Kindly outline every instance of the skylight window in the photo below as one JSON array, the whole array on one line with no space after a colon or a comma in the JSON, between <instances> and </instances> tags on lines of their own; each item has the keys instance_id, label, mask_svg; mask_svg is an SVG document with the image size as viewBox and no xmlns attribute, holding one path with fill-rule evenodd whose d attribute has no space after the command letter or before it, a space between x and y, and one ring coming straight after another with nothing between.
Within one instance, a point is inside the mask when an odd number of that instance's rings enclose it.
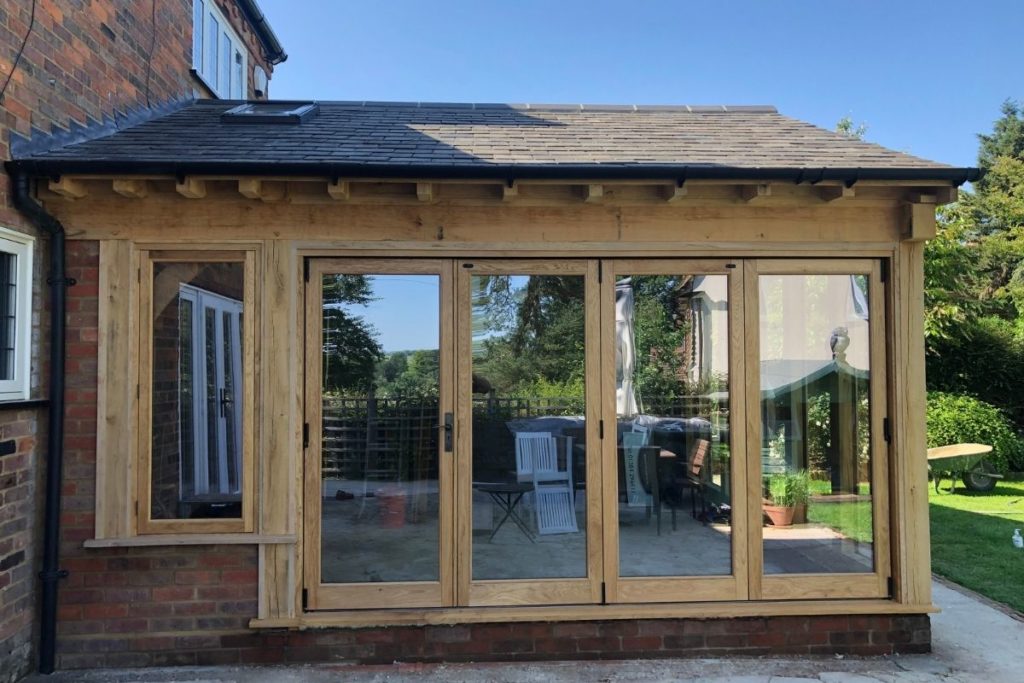
<instances>
[{"instance_id":1,"label":"skylight window","mask_svg":"<svg viewBox=\"0 0 1024 683\"><path fill-rule=\"evenodd\" d=\"M296 125L315 116L319 110L319 105L314 102L291 102L269 103L258 102L243 104L232 108L224 112L221 116L222 123L257 123L290 124Z\"/></svg>"}]
</instances>

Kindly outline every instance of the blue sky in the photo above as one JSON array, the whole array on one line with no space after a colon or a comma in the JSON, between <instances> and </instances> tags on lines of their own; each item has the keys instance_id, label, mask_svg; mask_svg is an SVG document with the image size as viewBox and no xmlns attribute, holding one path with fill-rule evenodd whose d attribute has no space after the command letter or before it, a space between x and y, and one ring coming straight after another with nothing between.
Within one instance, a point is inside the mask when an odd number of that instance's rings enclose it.
<instances>
[{"instance_id":1,"label":"blue sky","mask_svg":"<svg viewBox=\"0 0 1024 683\"><path fill-rule=\"evenodd\" d=\"M785 114L830 128L845 114L868 125L869 141L961 167L976 163L977 133L989 131L1005 98L1024 99L1024 70L1020 51L1024 1L996 0L976 3L901 0L848 2L691 0L612 2L605 0L449 1L259 0L290 58L276 69L269 91L274 98L300 99L667 104L774 104Z\"/></svg>"}]
</instances>

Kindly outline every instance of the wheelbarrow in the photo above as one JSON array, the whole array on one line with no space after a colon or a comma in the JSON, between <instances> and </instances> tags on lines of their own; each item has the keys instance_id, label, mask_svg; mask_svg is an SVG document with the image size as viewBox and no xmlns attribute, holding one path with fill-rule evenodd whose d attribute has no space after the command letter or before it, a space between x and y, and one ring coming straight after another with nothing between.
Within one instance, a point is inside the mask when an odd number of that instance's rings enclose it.
<instances>
[{"instance_id":1,"label":"wheelbarrow","mask_svg":"<svg viewBox=\"0 0 1024 683\"><path fill-rule=\"evenodd\" d=\"M949 477L951 484L948 493L954 492L957 477L961 480L968 490L979 492L987 492L994 489L997 479L1003 478L984 456L992 451L992 446L972 443L963 443L931 448L927 452L928 467L933 479L936 492L940 492L940 482L943 477Z\"/></svg>"}]
</instances>

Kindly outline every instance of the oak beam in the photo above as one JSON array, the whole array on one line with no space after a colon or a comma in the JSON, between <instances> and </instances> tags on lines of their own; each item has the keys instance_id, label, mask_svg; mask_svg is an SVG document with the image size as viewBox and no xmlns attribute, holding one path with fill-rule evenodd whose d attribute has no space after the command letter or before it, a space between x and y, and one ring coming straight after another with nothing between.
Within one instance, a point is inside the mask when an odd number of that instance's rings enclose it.
<instances>
[{"instance_id":1,"label":"oak beam","mask_svg":"<svg viewBox=\"0 0 1024 683\"><path fill-rule=\"evenodd\" d=\"M848 187L844 185L836 186L820 186L816 188L818 194L821 199L826 202L832 202L845 199L851 199L855 197L856 191L853 186Z\"/></svg>"},{"instance_id":2,"label":"oak beam","mask_svg":"<svg viewBox=\"0 0 1024 683\"><path fill-rule=\"evenodd\" d=\"M590 184L585 186L584 187L584 202L589 203L596 203L602 201L604 196L604 186L600 184Z\"/></svg>"},{"instance_id":3,"label":"oak beam","mask_svg":"<svg viewBox=\"0 0 1024 683\"><path fill-rule=\"evenodd\" d=\"M679 183L669 187L666 196L666 201L672 203L680 201L686 198L688 194L688 188L685 183Z\"/></svg>"},{"instance_id":4,"label":"oak beam","mask_svg":"<svg viewBox=\"0 0 1024 683\"><path fill-rule=\"evenodd\" d=\"M907 227L905 237L906 241L922 241L934 238L936 234L936 204L932 202L912 202L907 205L906 214Z\"/></svg>"},{"instance_id":5,"label":"oak beam","mask_svg":"<svg viewBox=\"0 0 1024 683\"><path fill-rule=\"evenodd\" d=\"M744 202L750 203L761 200L767 197L771 196L771 186L768 184L759 184L755 185L740 185L740 195Z\"/></svg>"},{"instance_id":6,"label":"oak beam","mask_svg":"<svg viewBox=\"0 0 1024 683\"><path fill-rule=\"evenodd\" d=\"M422 202L432 202L435 198L435 187L433 183L425 182L418 182L416 185L416 191L418 200Z\"/></svg>"},{"instance_id":7,"label":"oak beam","mask_svg":"<svg viewBox=\"0 0 1024 683\"><path fill-rule=\"evenodd\" d=\"M935 188L936 202L939 205L954 203L958 201L958 197L959 191L957 187L951 187L941 187Z\"/></svg>"},{"instance_id":8,"label":"oak beam","mask_svg":"<svg viewBox=\"0 0 1024 683\"><path fill-rule=\"evenodd\" d=\"M507 202L512 201L519 196L519 185L517 181L513 181L502 186L502 201Z\"/></svg>"},{"instance_id":9,"label":"oak beam","mask_svg":"<svg viewBox=\"0 0 1024 683\"><path fill-rule=\"evenodd\" d=\"M337 201L348 201L351 196L351 186L349 181L335 180L327 183L327 191L330 197Z\"/></svg>"},{"instance_id":10,"label":"oak beam","mask_svg":"<svg viewBox=\"0 0 1024 683\"><path fill-rule=\"evenodd\" d=\"M198 199L206 196L206 188L204 180L191 176L187 176L176 181L176 190L178 194L190 199Z\"/></svg>"},{"instance_id":11,"label":"oak beam","mask_svg":"<svg viewBox=\"0 0 1024 683\"><path fill-rule=\"evenodd\" d=\"M122 196L130 198L139 199L145 198L148 194L148 183L146 180L134 179L115 179L112 183L112 187L114 192Z\"/></svg>"},{"instance_id":12,"label":"oak beam","mask_svg":"<svg viewBox=\"0 0 1024 683\"><path fill-rule=\"evenodd\" d=\"M286 191L282 184L276 184L272 185L260 179L254 178L243 178L238 181L239 193L250 199L258 199L265 202L282 200Z\"/></svg>"},{"instance_id":13,"label":"oak beam","mask_svg":"<svg viewBox=\"0 0 1024 683\"><path fill-rule=\"evenodd\" d=\"M88 190L82 182L78 180L64 176L57 179L49 181L49 190L67 199L72 200L83 198L88 194Z\"/></svg>"}]
</instances>

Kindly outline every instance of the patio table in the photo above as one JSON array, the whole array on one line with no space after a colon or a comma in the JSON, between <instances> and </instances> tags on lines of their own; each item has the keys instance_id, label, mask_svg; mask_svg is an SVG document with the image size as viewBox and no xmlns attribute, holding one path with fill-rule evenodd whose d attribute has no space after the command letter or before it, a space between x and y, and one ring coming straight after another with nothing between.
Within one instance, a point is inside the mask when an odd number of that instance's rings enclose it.
<instances>
[{"instance_id":1,"label":"patio table","mask_svg":"<svg viewBox=\"0 0 1024 683\"><path fill-rule=\"evenodd\" d=\"M504 514L492 531L488 539L490 543L503 525L510 519L531 542L535 542L533 535L525 521L517 512L517 508L524 495L533 490L533 484L525 482L473 482L473 488L488 495Z\"/></svg>"}]
</instances>

